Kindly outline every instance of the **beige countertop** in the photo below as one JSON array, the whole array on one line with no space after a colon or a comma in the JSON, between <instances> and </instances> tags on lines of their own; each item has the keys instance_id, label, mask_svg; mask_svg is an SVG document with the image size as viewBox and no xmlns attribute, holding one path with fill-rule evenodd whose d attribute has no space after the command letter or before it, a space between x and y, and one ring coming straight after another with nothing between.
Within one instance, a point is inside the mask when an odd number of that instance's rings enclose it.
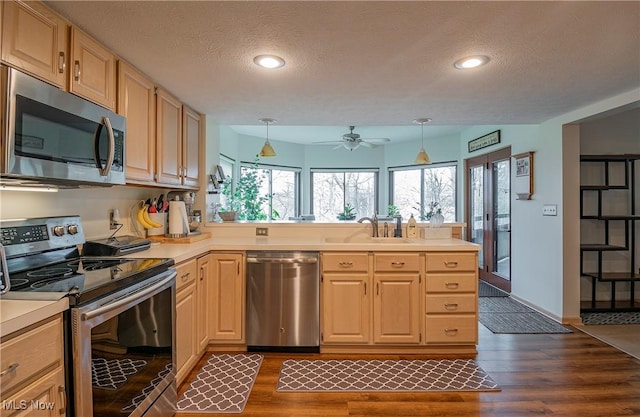
<instances>
[{"instance_id":1,"label":"beige countertop","mask_svg":"<svg viewBox=\"0 0 640 417\"><path fill-rule=\"evenodd\" d=\"M171 243L153 244L150 249L128 255L127 257L173 258L177 264L209 251L250 251L254 250L275 251L417 251L441 252L446 251L479 251L479 245L458 239L412 239L404 238L400 239L390 238L371 239L364 237L358 236L351 238L347 237L334 239L330 238L270 237L211 238L192 243Z\"/></svg>"},{"instance_id":2,"label":"beige countertop","mask_svg":"<svg viewBox=\"0 0 640 417\"><path fill-rule=\"evenodd\" d=\"M64 311L69 307L68 300L66 297L56 301L17 300L8 300L4 299L0 300L0 337L4 337L14 332Z\"/></svg>"},{"instance_id":3,"label":"beige countertop","mask_svg":"<svg viewBox=\"0 0 640 417\"><path fill-rule=\"evenodd\" d=\"M131 258L173 258L177 264L210 251L249 251L253 250L276 251L416 251L429 251L479 251L479 245L457 239L403 239L387 238L373 239L366 236L358 235L332 238L314 237L214 237L191 243L153 243L150 249L124 256ZM0 299L0 338L68 309L68 298L55 301L13 300Z\"/></svg>"}]
</instances>

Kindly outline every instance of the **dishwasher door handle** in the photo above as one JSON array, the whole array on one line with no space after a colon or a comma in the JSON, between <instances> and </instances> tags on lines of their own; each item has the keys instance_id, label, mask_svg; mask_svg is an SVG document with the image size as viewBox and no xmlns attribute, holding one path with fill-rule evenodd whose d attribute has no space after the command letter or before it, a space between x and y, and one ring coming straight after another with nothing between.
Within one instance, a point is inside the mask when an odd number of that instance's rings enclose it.
<instances>
[{"instance_id":1,"label":"dishwasher door handle","mask_svg":"<svg viewBox=\"0 0 640 417\"><path fill-rule=\"evenodd\" d=\"M246 260L247 263L265 263L288 264L314 264L318 262L318 257L294 257L290 258L264 257L247 257Z\"/></svg>"}]
</instances>

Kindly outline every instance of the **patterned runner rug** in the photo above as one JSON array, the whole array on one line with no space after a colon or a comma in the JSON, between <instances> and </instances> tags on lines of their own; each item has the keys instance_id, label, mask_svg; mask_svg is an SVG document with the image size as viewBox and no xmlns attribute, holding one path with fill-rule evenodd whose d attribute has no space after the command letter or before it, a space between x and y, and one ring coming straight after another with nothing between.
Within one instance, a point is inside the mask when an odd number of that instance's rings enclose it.
<instances>
[{"instance_id":1,"label":"patterned runner rug","mask_svg":"<svg viewBox=\"0 0 640 417\"><path fill-rule=\"evenodd\" d=\"M498 288L491 285L484 281L480 280L479 283L479 297L508 297L510 294Z\"/></svg>"},{"instance_id":2,"label":"patterned runner rug","mask_svg":"<svg viewBox=\"0 0 640 417\"><path fill-rule=\"evenodd\" d=\"M301 391L305 392L372 391L395 392L454 391L501 391L498 386L473 360L463 359L454 360L285 360L282 365L278 381L277 391L286 392Z\"/></svg>"},{"instance_id":3,"label":"patterned runner rug","mask_svg":"<svg viewBox=\"0 0 640 417\"><path fill-rule=\"evenodd\" d=\"M97 388L115 390L127 381L129 376L135 375L139 370L147 364L145 360L115 359L109 360L102 358L94 358L91 363L92 379L92 385Z\"/></svg>"},{"instance_id":4,"label":"patterned runner rug","mask_svg":"<svg viewBox=\"0 0 640 417\"><path fill-rule=\"evenodd\" d=\"M261 364L263 356L259 354L221 354L219 355L212 355L198 373L189 387L178 399L177 412L206 413L241 413L246 405Z\"/></svg>"},{"instance_id":5,"label":"patterned runner rug","mask_svg":"<svg viewBox=\"0 0 640 417\"><path fill-rule=\"evenodd\" d=\"M610 312L606 313L581 313L582 323L585 325L608 325L631 324L640 324L640 312Z\"/></svg>"},{"instance_id":6,"label":"patterned runner rug","mask_svg":"<svg viewBox=\"0 0 640 417\"><path fill-rule=\"evenodd\" d=\"M479 297L479 322L494 333L515 334L533 334L572 333L572 331L546 316L509 297Z\"/></svg>"}]
</instances>

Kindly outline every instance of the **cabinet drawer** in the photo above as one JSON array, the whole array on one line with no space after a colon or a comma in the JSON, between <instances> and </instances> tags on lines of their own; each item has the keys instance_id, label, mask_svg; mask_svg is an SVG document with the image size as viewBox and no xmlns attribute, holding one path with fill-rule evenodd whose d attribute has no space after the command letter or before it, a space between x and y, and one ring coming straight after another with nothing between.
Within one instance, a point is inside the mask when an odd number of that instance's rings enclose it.
<instances>
[{"instance_id":1,"label":"cabinet drawer","mask_svg":"<svg viewBox=\"0 0 640 417\"><path fill-rule=\"evenodd\" d=\"M8 372L0 378L3 395L26 382L38 377L47 370L62 366L63 362L62 344L62 318L58 315L56 318L40 326L1 343L0 348L0 372Z\"/></svg>"},{"instance_id":2,"label":"cabinet drawer","mask_svg":"<svg viewBox=\"0 0 640 417\"><path fill-rule=\"evenodd\" d=\"M386 253L382 254L375 254L374 259L375 271L415 271L415 272L419 271L419 265L420 257L418 253Z\"/></svg>"},{"instance_id":3,"label":"cabinet drawer","mask_svg":"<svg viewBox=\"0 0 640 417\"><path fill-rule=\"evenodd\" d=\"M197 266L195 260L192 260L185 263L176 266L177 275L176 280L176 290L186 286L195 281L197 274Z\"/></svg>"},{"instance_id":4,"label":"cabinet drawer","mask_svg":"<svg viewBox=\"0 0 640 417\"><path fill-rule=\"evenodd\" d=\"M426 322L426 344L439 343L453 344L468 343L477 344L477 315L455 315L437 316L427 315Z\"/></svg>"},{"instance_id":5,"label":"cabinet drawer","mask_svg":"<svg viewBox=\"0 0 640 417\"><path fill-rule=\"evenodd\" d=\"M475 273L462 273L460 274L427 274L426 279L426 289L427 293L440 292L444 293L467 292L477 293L477 278Z\"/></svg>"},{"instance_id":6,"label":"cabinet drawer","mask_svg":"<svg viewBox=\"0 0 640 417\"><path fill-rule=\"evenodd\" d=\"M426 296L426 314L435 313L475 313L476 311L477 303L475 294L430 294Z\"/></svg>"},{"instance_id":7,"label":"cabinet drawer","mask_svg":"<svg viewBox=\"0 0 640 417\"><path fill-rule=\"evenodd\" d=\"M465 253L455 252L446 253L428 253L426 256L426 272L447 272L470 271L474 271L478 268L477 259L477 254L469 252Z\"/></svg>"},{"instance_id":8,"label":"cabinet drawer","mask_svg":"<svg viewBox=\"0 0 640 417\"><path fill-rule=\"evenodd\" d=\"M323 271L331 271L368 272L368 253L351 253L347 252L345 253L322 253L322 267Z\"/></svg>"}]
</instances>

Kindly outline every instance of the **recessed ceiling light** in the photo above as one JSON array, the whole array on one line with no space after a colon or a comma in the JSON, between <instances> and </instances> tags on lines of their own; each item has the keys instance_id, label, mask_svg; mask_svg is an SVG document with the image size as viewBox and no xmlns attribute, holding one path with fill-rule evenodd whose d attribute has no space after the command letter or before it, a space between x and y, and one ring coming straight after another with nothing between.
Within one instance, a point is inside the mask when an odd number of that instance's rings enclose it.
<instances>
[{"instance_id":1,"label":"recessed ceiling light","mask_svg":"<svg viewBox=\"0 0 640 417\"><path fill-rule=\"evenodd\" d=\"M471 56L460 59L454 63L455 68L460 69L469 69L478 67L486 64L490 60L488 56L480 55L475 56Z\"/></svg>"},{"instance_id":2,"label":"recessed ceiling light","mask_svg":"<svg viewBox=\"0 0 640 417\"><path fill-rule=\"evenodd\" d=\"M272 69L283 67L285 63L284 59L278 56L274 55L257 55L253 60L256 65L260 66L265 68Z\"/></svg>"}]
</instances>

